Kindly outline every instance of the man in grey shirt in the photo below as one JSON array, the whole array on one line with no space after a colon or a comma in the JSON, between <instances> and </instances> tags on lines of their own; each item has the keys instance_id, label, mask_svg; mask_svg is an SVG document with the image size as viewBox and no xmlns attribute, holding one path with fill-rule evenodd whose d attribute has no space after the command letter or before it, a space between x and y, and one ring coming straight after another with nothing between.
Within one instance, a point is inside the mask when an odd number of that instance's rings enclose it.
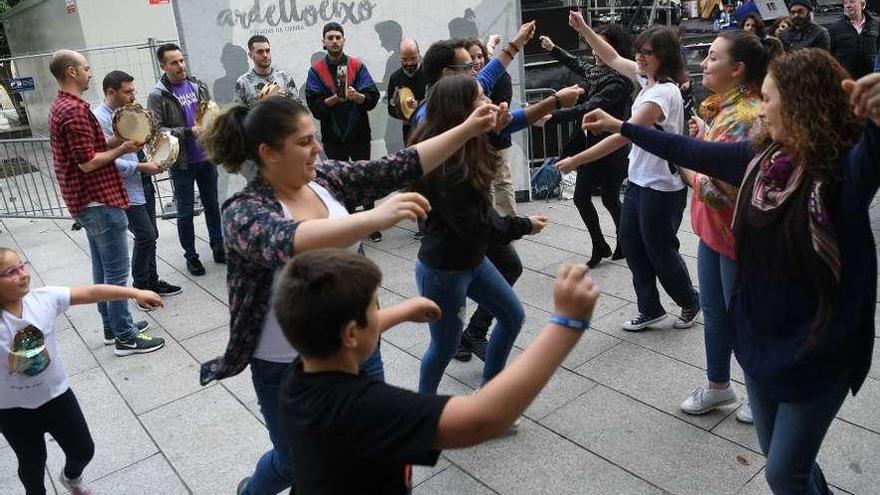
<instances>
[{"instance_id":1,"label":"man in grey shirt","mask_svg":"<svg viewBox=\"0 0 880 495\"><path fill-rule=\"evenodd\" d=\"M254 35L248 41L248 56L253 62L254 67L238 78L235 85L235 102L244 104L251 108L261 97L263 89L269 84L275 84L274 88L270 89L264 96L279 95L299 101L298 90L292 77L287 73L272 66L271 51L268 39L262 35Z\"/></svg>"}]
</instances>

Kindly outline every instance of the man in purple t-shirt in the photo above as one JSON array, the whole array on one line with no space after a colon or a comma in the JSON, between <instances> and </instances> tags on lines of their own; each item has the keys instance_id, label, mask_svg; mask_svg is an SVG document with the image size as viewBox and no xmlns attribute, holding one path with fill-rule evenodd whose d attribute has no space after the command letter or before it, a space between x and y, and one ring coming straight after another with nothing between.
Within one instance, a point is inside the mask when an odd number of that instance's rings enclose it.
<instances>
[{"instance_id":1,"label":"man in purple t-shirt","mask_svg":"<svg viewBox=\"0 0 880 495\"><path fill-rule=\"evenodd\" d=\"M177 224L179 239L185 254L187 269L191 274L197 276L206 274L196 249L193 222L194 198L194 185L198 186L203 207L214 261L218 263L225 263L218 198L218 173L216 165L210 161L198 144L197 139L203 130L196 122L196 114L200 104L210 102L210 95L206 85L192 76L188 76L186 63L180 48L175 44L170 43L159 46L157 56L164 74L148 96L148 107L157 118L160 129L168 131L180 140L180 152L177 160L170 171L175 190L175 199L177 206Z\"/></svg>"}]
</instances>

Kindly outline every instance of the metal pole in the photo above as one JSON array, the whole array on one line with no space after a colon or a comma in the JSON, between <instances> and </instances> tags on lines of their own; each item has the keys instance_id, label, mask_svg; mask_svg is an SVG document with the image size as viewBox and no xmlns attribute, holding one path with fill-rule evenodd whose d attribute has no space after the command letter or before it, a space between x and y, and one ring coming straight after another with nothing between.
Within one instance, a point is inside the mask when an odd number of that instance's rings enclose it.
<instances>
[{"instance_id":1,"label":"metal pole","mask_svg":"<svg viewBox=\"0 0 880 495\"><path fill-rule=\"evenodd\" d=\"M152 68L154 75L154 79L158 81L161 76L159 69L159 63L157 57L156 51L157 47L156 40L150 36L147 41L149 48L150 56L152 63Z\"/></svg>"}]
</instances>

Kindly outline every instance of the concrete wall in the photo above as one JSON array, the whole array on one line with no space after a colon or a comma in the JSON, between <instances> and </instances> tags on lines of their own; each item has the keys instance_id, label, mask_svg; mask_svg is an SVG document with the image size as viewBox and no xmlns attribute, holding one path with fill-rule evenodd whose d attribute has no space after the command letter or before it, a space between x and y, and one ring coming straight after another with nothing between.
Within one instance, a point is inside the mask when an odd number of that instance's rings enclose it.
<instances>
[{"instance_id":1,"label":"concrete wall","mask_svg":"<svg viewBox=\"0 0 880 495\"><path fill-rule=\"evenodd\" d=\"M78 0L77 6L81 14L86 47L91 47L143 42L148 38L164 40L177 39L177 32L171 3L152 5L146 0Z\"/></svg>"}]
</instances>

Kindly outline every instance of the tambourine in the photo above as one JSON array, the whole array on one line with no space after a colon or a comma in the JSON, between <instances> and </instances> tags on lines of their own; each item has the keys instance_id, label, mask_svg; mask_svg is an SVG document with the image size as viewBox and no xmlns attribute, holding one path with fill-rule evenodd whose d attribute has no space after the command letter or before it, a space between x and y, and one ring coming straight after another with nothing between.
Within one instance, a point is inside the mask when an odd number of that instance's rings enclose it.
<instances>
[{"instance_id":1,"label":"tambourine","mask_svg":"<svg viewBox=\"0 0 880 495\"><path fill-rule=\"evenodd\" d=\"M168 169L176 162L179 154L179 140L168 132L166 131L158 134L156 136L145 149L150 160L154 161L163 168Z\"/></svg>"},{"instance_id":2,"label":"tambourine","mask_svg":"<svg viewBox=\"0 0 880 495\"><path fill-rule=\"evenodd\" d=\"M414 98L414 94L410 88L406 87L400 87L397 92L398 100L398 106L400 110L402 115L407 119L409 119L415 109L410 107L407 102L410 98Z\"/></svg>"},{"instance_id":3,"label":"tambourine","mask_svg":"<svg viewBox=\"0 0 880 495\"><path fill-rule=\"evenodd\" d=\"M205 131L211 126L220 113L220 109L217 103L213 101L200 102L196 112L195 123Z\"/></svg>"},{"instance_id":4,"label":"tambourine","mask_svg":"<svg viewBox=\"0 0 880 495\"><path fill-rule=\"evenodd\" d=\"M259 98L261 99L267 96L278 87L277 82L273 81L264 85L260 91Z\"/></svg>"},{"instance_id":5,"label":"tambourine","mask_svg":"<svg viewBox=\"0 0 880 495\"><path fill-rule=\"evenodd\" d=\"M157 123L151 112L139 104L128 104L114 111L112 122L113 134L123 141L129 141L140 144L149 143L158 131Z\"/></svg>"}]
</instances>

